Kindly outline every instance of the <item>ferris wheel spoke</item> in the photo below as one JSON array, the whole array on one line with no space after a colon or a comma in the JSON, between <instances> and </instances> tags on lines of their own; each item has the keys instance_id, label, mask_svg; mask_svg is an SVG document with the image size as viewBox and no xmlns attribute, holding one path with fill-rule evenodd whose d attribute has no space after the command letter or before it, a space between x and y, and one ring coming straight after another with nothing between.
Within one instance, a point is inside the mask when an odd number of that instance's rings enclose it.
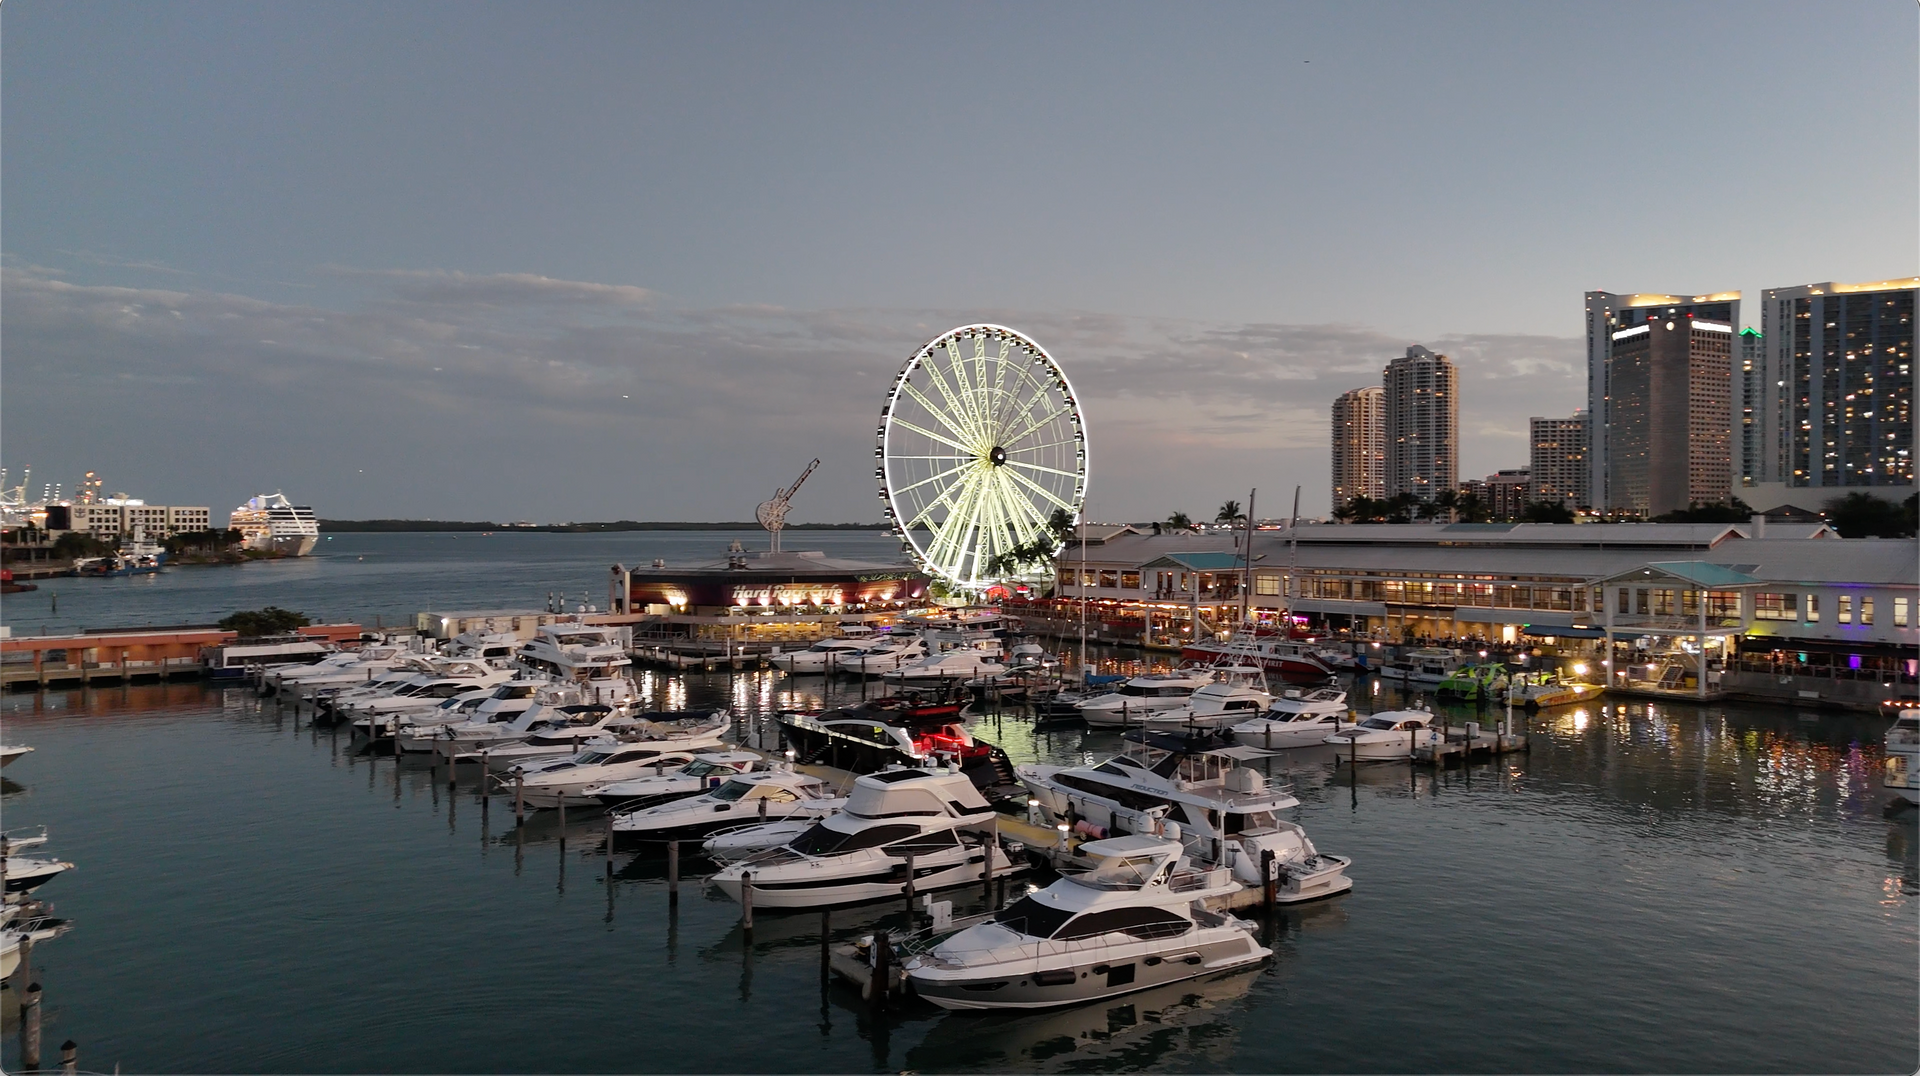
<instances>
[{"instance_id":1,"label":"ferris wheel spoke","mask_svg":"<svg viewBox=\"0 0 1920 1076\"><path fill-rule=\"evenodd\" d=\"M1003 473L999 477L1008 495L1006 501L1019 509L1019 518L1023 520L1022 541L1029 541L1037 537L1047 527L1048 517L1027 498L1019 494L1010 477Z\"/></svg>"},{"instance_id":2,"label":"ferris wheel spoke","mask_svg":"<svg viewBox=\"0 0 1920 1076\"><path fill-rule=\"evenodd\" d=\"M947 487L920 509L918 513L901 525L904 530L910 530L924 522L932 526L931 515L944 504L950 513L955 512L954 495L964 489L965 479L958 483ZM934 527L936 535L939 529Z\"/></svg>"},{"instance_id":3,"label":"ferris wheel spoke","mask_svg":"<svg viewBox=\"0 0 1920 1076\"><path fill-rule=\"evenodd\" d=\"M1047 449L1077 444L1078 440L1071 438L1032 445L1008 446L1006 450L1009 456L1046 450Z\"/></svg>"},{"instance_id":4,"label":"ferris wheel spoke","mask_svg":"<svg viewBox=\"0 0 1920 1076\"><path fill-rule=\"evenodd\" d=\"M1062 499L1049 490L1030 479L1011 471L1007 471L1008 476L1026 487L1032 492L1058 507L1066 509L1071 513L1075 510L1071 503Z\"/></svg>"},{"instance_id":5,"label":"ferris wheel spoke","mask_svg":"<svg viewBox=\"0 0 1920 1076\"><path fill-rule=\"evenodd\" d=\"M934 419L944 426L956 437L964 439L976 439L974 431L955 422L946 411L940 409L908 382L901 386L902 390L919 402Z\"/></svg>"},{"instance_id":6,"label":"ferris wheel spoke","mask_svg":"<svg viewBox=\"0 0 1920 1076\"><path fill-rule=\"evenodd\" d=\"M940 481L961 471L968 464L964 461L955 466L900 488L894 491L895 497L907 493L934 482Z\"/></svg>"},{"instance_id":7,"label":"ferris wheel spoke","mask_svg":"<svg viewBox=\"0 0 1920 1076\"><path fill-rule=\"evenodd\" d=\"M1025 497L1021 496L1004 474L996 472L995 478L1002 495L995 500L1007 532L1007 549L1025 544L1037 537L1032 519L1035 509Z\"/></svg>"},{"instance_id":8,"label":"ferris wheel spoke","mask_svg":"<svg viewBox=\"0 0 1920 1076\"><path fill-rule=\"evenodd\" d=\"M1079 475L1075 472L1017 460L1007 460L1007 466L1048 473L1078 480Z\"/></svg>"},{"instance_id":9,"label":"ferris wheel spoke","mask_svg":"<svg viewBox=\"0 0 1920 1076\"><path fill-rule=\"evenodd\" d=\"M977 453L960 443L944 436L925 429L898 417L894 417L892 421L903 428L954 448L969 457L976 457Z\"/></svg>"},{"instance_id":10,"label":"ferris wheel spoke","mask_svg":"<svg viewBox=\"0 0 1920 1076\"><path fill-rule=\"evenodd\" d=\"M976 471L968 476L961 489L961 495L946 519L936 528L934 541L930 544L929 555L936 561L949 566L956 573L964 561L968 533L973 524L980 474Z\"/></svg>"},{"instance_id":11,"label":"ferris wheel spoke","mask_svg":"<svg viewBox=\"0 0 1920 1076\"><path fill-rule=\"evenodd\" d=\"M1043 416L1037 419L1028 418L1027 423L1017 435L1007 438L1008 442L1016 443L1035 431L1044 427L1056 419L1071 412L1073 405L1069 403L1062 403Z\"/></svg>"},{"instance_id":12,"label":"ferris wheel spoke","mask_svg":"<svg viewBox=\"0 0 1920 1076\"><path fill-rule=\"evenodd\" d=\"M974 429L967 414L961 393L950 384L935 358L931 355L923 367L927 371L944 402L944 407L937 407L929 402L925 405L931 410L943 412L966 427L968 432L964 436L974 440L979 440L978 430ZM941 349L936 349L933 355L937 355Z\"/></svg>"},{"instance_id":13,"label":"ferris wheel spoke","mask_svg":"<svg viewBox=\"0 0 1920 1076\"><path fill-rule=\"evenodd\" d=\"M965 368L965 361L955 340L946 347L949 367L947 372L951 374L957 387L952 398L957 411L963 414L970 427L982 433L976 412L973 386L968 380Z\"/></svg>"},{"instance_id":14,"label":"ferris wheel spoke","mask_svg":"<svg viewBox=\"0 0 1920 1076\"><path fill-rule=\"evenodd\" d=\"M1010 427L1012 420L1047 396L1047 385L1035 377L1030 366L1012 366L1016 373L1015 386L1005 393L1006 404L1001 407L994 420L995 433L999 433L1004 425ZM1003 439L1002 444L1010 443Z\"/></svg>"}]
</instances>

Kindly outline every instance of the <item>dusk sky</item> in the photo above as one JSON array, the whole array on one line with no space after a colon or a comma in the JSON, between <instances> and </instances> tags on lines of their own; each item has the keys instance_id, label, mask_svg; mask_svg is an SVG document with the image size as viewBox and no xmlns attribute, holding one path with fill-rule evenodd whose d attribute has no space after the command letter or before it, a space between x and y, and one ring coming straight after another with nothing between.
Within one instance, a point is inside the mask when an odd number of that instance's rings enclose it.
<instances>
[{"instance_id":1,"label":"dusk sky","mask_svg":"<svg viewBox=\"0 0 1920 1076\"><path fill-rule=\"evenodd\" d=\"M1101 520L1204 515L1257 484L1262 514L1282 514L1296 483L1309 513L1328 509L1328 404L1416 342L1449 355L1462 367L1462 478L1527 463L1526 419L1584 406L1582 291L1743 291L1752 324L1763 287L1915 275L1920 230L1916 7L1910 0L1831 3L1386 4L118 4L14 0L1 11L0 463L71 487L84 470L149 502L230 507L277 488L331 518L740 520L816 455L824 462L794 503L793 522L879 520L871 448L888 380L919 345L952 325L991 320L1023 330L1054 353L1084 399L1091 451L1088 515Z\"/></svg>"}]
</instances>

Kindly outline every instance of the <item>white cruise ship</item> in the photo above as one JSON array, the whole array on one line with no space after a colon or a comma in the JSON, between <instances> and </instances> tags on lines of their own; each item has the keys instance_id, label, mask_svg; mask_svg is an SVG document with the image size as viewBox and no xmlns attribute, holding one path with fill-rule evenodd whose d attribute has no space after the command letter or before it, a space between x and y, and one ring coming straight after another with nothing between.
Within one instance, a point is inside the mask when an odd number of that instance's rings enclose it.
<instances>
[{"instance_id":1,"label":"white cruise ship","mask_svg":"<svg viewBox=\"0 0 1920 1076\"><path fill-rule=\"evenodd\" d=\"M282 493L254 496L231 514L229 527L241 531L245 548L274 552L289 556L305 556L313 551L319 536L317 520L311 507L293 505Z\"/></svg>"}]
</instances>

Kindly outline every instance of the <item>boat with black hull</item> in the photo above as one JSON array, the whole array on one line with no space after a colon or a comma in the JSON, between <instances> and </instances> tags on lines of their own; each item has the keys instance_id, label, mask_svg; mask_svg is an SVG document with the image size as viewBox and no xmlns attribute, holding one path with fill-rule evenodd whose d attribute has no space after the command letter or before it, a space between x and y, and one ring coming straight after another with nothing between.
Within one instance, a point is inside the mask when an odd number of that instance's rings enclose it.
<instances>
[{"instance_id":1,"label":"boat with black hull","mask_svg":"<svg viewBox=\"0 0 1920 1076\"><path fill-rule=\"evenodd\" d=\"M799 763L831 765L857 774L881 772L891 766L919 767L953 762L980 788L1015 785L1018 779L1005 752L998 746L975 738L964 724L959 700L929 701L911 694L903 697L890 697L820 712L784 711L778 717L783 739Z\"/></svg>"}]
</instances>

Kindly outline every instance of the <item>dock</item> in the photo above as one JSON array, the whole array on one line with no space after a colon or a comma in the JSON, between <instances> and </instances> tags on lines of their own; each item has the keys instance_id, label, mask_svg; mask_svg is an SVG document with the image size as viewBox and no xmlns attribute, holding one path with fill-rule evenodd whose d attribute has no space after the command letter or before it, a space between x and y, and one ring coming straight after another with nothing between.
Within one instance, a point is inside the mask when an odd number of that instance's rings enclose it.
<instances>
[{"instance_id":1,"label":"dock","mask_svg":"<svg viewBox=\"0 0 1920 1076\"><path fill-rule=\"evenodd\" d=\"M237 633L210 626L185 626L88 631L79 634L51 636L16 636L0 639L0 689L31 685L34 689L103 683L159 682L204 676L206 668L203 650L236 641ZM359 638L360 625L315 625L300 629L302 634L337 644Z\"/></svg>"},{"instance_id":2,"label":"dock","mask_svg":"<svg viewBox=\"0 0 1920 1076\"><path fill-rule=\"evenodd\" d=\"M1497 730L1482 730L1475 726L1462 727L1443 727L1441 742L1416 748L1411 757L1412 762L1420 765L1441 766L1454 761L1467 761L1476 756L1492 757L1512 753L1524 753L1530 750L1528 736L1523 733L1503 733Z\"/></svg>"}]
</instances>

